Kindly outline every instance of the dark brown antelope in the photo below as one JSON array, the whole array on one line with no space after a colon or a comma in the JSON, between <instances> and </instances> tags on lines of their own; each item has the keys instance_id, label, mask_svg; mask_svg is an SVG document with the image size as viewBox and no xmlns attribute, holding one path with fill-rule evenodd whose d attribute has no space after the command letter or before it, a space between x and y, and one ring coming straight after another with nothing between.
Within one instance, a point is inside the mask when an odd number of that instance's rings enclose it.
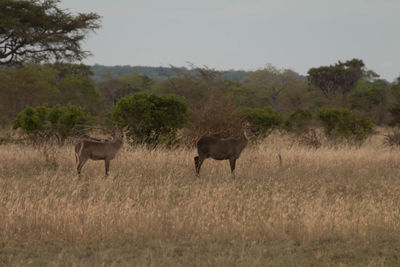
<instances>
[{"instance_id":1,"label":"dark brown antelope","mask_svg":"<svg viewBox=\"0 0 400 267\"><path fill-rule=\"evenodd\" d=\"M246 146L250 138L255 136L250 127L249 123L245 123L242 125L243 135L238 139L233 138L223 139L219 138L210 136L206 136L202 137L196 143L198 154L194 159L195 162L196 176L199 176L201 166L205 159L210 158L217 160L229 160L232 175L234 175L236 161L240 156L241 153Z\"/></svg>"},{"instance_id":2,"label":"dark brown antelope","mask_svg":"<svg viewBox=\"0 0 400 267\"><path fill-rule=\"evenodd\" d=\"M76 144L75 149L75 154L76 158L77 168L78 177L80 178L82 168L88 159L95 160L105 160L105 175L108 176L110 162L115 156L122 146L123 144L124 132L127 130L128 126L124 127L126 128L116 130L114 136L112 140L83 140Z\"/></svg>"}]
</instances>

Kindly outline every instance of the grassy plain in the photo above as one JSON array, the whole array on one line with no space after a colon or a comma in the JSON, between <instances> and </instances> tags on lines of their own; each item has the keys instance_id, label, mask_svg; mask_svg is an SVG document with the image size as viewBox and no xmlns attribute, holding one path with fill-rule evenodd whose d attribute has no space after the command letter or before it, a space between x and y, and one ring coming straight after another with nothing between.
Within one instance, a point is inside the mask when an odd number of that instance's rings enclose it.
<instances>
[{"instance_id":1,"label":"grassy plain","mask_svg":"<svg viewBox=\"0 0 400 267\"><path fill-rule=\"evenodd\" d=\"M104 162L89 161L83 169L83 181L76 181L75 160L72 145L50 148L46 151L29 146L8 144L0 146L0 265L67 266L132 266L328 266L332 265L353 266L396 266L400 264L400 151L382 146L382 136L374 136L360 148L344 146L337 148L323 147L317 150L294 145L285 137L273 135L260 144L246 148L237 164L236 178L230 177L229 162L205 161L200 179L194 176L194 150L149 150L126 146L111 163L111 175L104 180ZM282 154L282 167L279 163L277 153Z\"/></svg>"}]
</instances>

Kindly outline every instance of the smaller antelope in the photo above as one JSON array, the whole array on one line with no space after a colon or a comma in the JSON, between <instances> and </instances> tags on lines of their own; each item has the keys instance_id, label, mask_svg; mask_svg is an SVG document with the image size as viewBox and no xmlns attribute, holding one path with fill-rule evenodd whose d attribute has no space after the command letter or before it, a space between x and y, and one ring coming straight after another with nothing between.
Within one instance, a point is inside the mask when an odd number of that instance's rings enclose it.
<instances>
[{"instance_id":1,"label":"smaller antelope","mask_svg":"<svg viewBox=\"0 0 400 267\"><path fill-rule=\"evenodd\" d=\"M242 151L246 146L250 138L254 137L255 135L251 130L249 122L242 125L243 135L238 139L233 138L223 139L219 138L210 136L205 136L200 138L196 143L198 154L194 159L195 162L196 176L199 176L201 166L204 160L211 157L216 160L229 160L232 175L234 175L236 160L239 158Z\"/></svg>"},{"instance_id":2,"label":"smaller antelope","mask_svg":"<svg viewBox=\"0 0 400 267\"><path fill-rule=\"evenodd\" d=\"M123 144L124 132L127 130L128 126L127 126L122 129L117 129L112 140L99 140L101 141L93 140L83 140L78 143L75 147L75 152L77 167L78 176L80 179L81 173L81 169L88 159L95 160L105 160L105 175L108 176L110 162L115 156L122 146Z\"/></svg>"}]
</instances>

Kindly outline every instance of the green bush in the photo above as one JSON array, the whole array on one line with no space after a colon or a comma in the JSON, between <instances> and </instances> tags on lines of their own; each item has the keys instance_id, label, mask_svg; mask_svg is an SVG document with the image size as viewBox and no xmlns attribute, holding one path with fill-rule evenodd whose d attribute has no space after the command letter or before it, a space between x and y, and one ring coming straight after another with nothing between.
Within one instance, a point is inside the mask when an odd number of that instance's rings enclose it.
<instances>
[{"instance_id":1,"label":"green bush","mask_svg":"<svg viewBox=\"0 0 400 267\"><path fill-rule=\"evenodd\" d=\"M313 115L311 111L307 110L297 109L296 111L289 115L288 119L285 122L285 128L287 131L296 132L302 132L309 129L311 126L313 119Z\"/></svg>"},{"instance_id":2,"label":"green bush","mask_svg":"<svg viewBox=\"0 0 400 267\"><path fill-rule=\"evenodd\" d=\"M29 136L31 140L35 142L47 141L54 136L59 144L63 144L67 137L76 135L82 133L82 129L78 126L81 124L87 124L89 117L88 115L84 113L83 109L77 106L73 105L60 106L60 105L50 108L45 105L40 105L34 108L29 106L19 113L14 121L13 128L16 129L20 128Z\"/></svg>"},{"instance_id":3,"label":"green bush","mask_svg":"<svg viewBox=\"0 0 400 267\"><path fill-rule=\"evenodd\" d=\"M19 113L14 121L13 126L14 130L15 129L21 128L26 134L31 135L35 135L40 133L44 131L46 127L45 128L45 123L47 112L47 107L44 105L33 108L29 106Z\"/></svg>"},{"instance_id":4,"label":"green bush","mask_svg":"<svg viewBox=\"0 0 400 267\"><path fill-rule=\"evenodd\" d=\"M153 94L139 93L135 93L120 99L112 112L112 118L120 127L128 125L129 129L127 135L130 139L131 143L138 144L150 144L157 147L158 144L171 145L177 141L177 130L183 127L188 120L189 116L186 102L179 98L172 95L158 96Z\"/></svg>"},{"instance_id":5,"label":"green bush","mask_svg":"<svg viewBox=\"0 0 400 267\"><path fill-rule=\"evenodd\" d=\"M90 117L86 114L84 112L82 108L74 105L69 105L63 106L57 105L48 111L47 117L51 124L51 134L57 137L60 143L64 143L65 139L70 136L74 136L82 133L83 129L78 125L88 124Z\"/></svg>"},{"instance_id":6,"label":"green bush","mask_svg":"<svg viewBox=\"0 0 400 267\"><path fill-rule=\"evenodd\" d=\"M242 121L246 121L250 123L254 127L255 127L259 136L265 136L269 134L272 130L282 125L284 121L284 118L281 113L275 111L268 107L262 108L264 109L258 108L250 108L246 107L244 108L240 108L235 111L235 115Z\"/></svg>"},{"instance_id":7,"label":"green bush","mask_svg":"<svg viewBox=\"0 0 400 267\"><path fill-rule=\"evenodd\" d=\"M373 122L372 120L353 111L346 109L340 108L342 109L331 109L323 108L318 110L316 114L322 125L324 129L325 134L332 139L344 139L348 141L352 141L361 142L365 140L369 135L373 133Z\"/></svg>"}]
</instances>

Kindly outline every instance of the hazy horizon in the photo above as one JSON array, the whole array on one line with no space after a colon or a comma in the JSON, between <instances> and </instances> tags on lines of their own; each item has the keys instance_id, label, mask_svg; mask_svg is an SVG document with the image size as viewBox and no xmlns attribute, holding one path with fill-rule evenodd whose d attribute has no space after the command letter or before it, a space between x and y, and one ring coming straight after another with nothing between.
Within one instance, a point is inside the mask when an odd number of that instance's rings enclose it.
<instances>
[{"instance_id":1,"label":"hazy horizon","mask_svg":"<svg viewBox=\"0 0 400 267\"><path fill-rule=\"evenodd\" d=\"M119 65L165 67L169 64L180 67L189 67L188 61L197 66L205 66L219 70L241 70L250 71L262 68L269 64L279 68L291 69L304 76L310 68L329 65L355 58L362 59L368 69L376 72L383 78L391 81L400 76L400 36L396 33L400 27L400 0L385 0L378 2L371 0L336 1L320 0L306 0L302 1L288 0L254 0L186 1L182 0L160 1L139 1L117 0L112 3L104 0L69 0L60 2L61 7L74 13L81 12L94 12L102 16L101 28L95 34L90 33L82 48L94 54L83 62L90 65L98 64L109 66Z\"/></svg>"}]
</instances>

